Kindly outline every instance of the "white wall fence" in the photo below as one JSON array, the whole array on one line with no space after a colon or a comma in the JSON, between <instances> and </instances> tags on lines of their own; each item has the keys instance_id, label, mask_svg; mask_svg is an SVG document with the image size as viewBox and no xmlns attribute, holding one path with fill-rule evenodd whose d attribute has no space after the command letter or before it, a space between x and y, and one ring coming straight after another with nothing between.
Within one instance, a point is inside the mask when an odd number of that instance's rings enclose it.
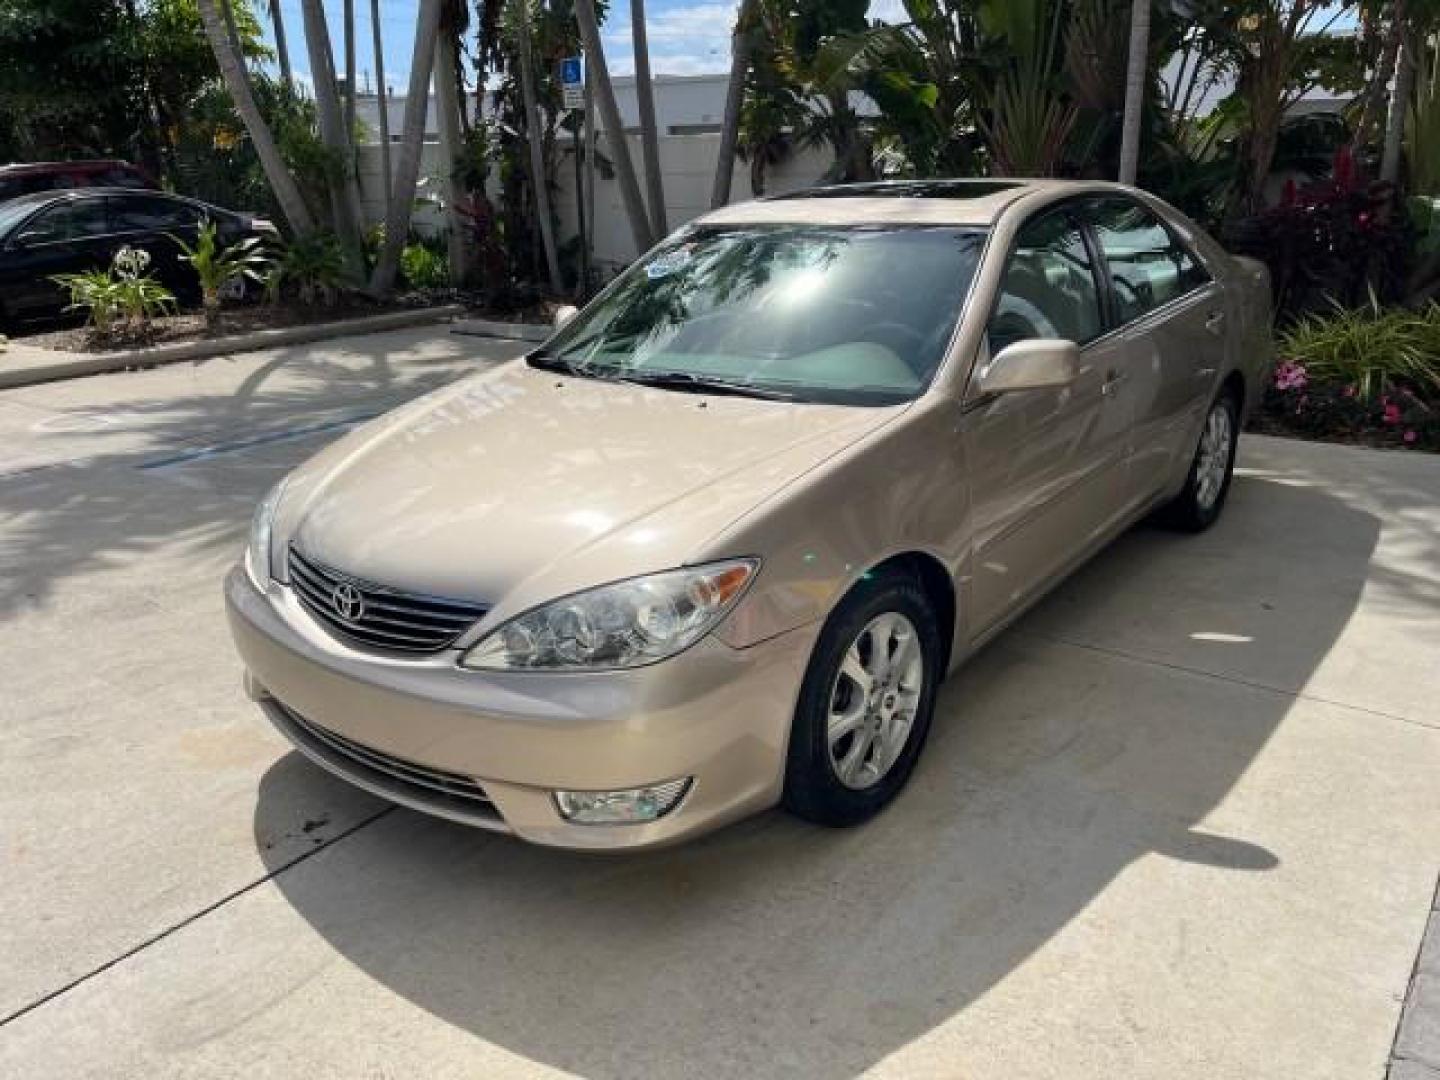
<instances>
[{"instance_id":1,"label":"white wall fence","mask_svg":"<svg viewBox=\"0 0 1440 1080\"><path fill-rule=\"evenodd\" d=\"M719 134L661 136L659 148L668 226L673 230L708 211L719 144ZM603 270L620 267L637 257L617 179L595 170L595 220L592 226L594 264ZM830 165L831 156L821 150L796 150L788 159L767 169L766 194L776 194L815 184ZM568 141L560 148L556 213L560 220L560 244L577 235L576 175ZM380 146L368 145L360 147L360 177L366 221L384 220ZM732 202L752 198L749 163L737 161L732 182ZM422 150L421 177L439 177L441 168L440 145L427 142ZM416 213L416 227L424 232L436 232L444 226L440 215L428 207ZM643 189L642 153L638 134L628 137L631 158ZM601 138L598 150L606 160L610 156ZM392 169L398 156L398 147L392 146Z\"/></svg>"}]
</instances>

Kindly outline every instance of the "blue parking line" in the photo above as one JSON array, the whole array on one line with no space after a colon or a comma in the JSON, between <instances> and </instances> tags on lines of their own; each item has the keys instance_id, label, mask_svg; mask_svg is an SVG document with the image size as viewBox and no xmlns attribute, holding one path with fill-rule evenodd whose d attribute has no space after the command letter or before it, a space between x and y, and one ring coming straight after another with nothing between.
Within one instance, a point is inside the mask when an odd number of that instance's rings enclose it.
<instances>
[{"instance_id":1,"label":"blue parking line","mask_svg":"<svg viewBox=\"0 0 1440 1080\"><path fill-rule=\"evenodd\" d=\"M140 470L153 470L188 463L271 444L300 439L313 435L355 426L378 416L381 412L375 411L299 428L289 429L194 449L139 464L135 467Z\"/></svg>"}]
</instances>

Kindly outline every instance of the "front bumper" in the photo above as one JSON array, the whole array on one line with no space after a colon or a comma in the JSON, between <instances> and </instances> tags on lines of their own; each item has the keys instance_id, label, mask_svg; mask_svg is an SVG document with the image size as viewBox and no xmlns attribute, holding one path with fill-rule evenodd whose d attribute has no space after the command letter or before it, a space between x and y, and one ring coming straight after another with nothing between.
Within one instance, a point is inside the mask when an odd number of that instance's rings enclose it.
<instances>
[{"instance_id":1,"label":"front bumper","mask_svg":"<svg viewBox=\"0 0 1440 1080\"><path fill-rule=\"evenodd\" d=\"M511 832L536 843L580 849L626 849L659 845L688 837L774 804L780 795L790 721L818 626L804 627L746 649L732 649L711 635L669 661L628 671L586 673L478 672L458 668L454 649L427 659L393 659L352 649L314 624L287 587L274 583L263 594L239 566L225 579L230 628L247 670L247 688L277 727L298 749L332 772L393 801L468 824ZM588 791L627 789L684 777L695 779L679 806L652 823L617 825L575 825L561 818L551 795L557 789Z\"/></svg>"}]
</instances>

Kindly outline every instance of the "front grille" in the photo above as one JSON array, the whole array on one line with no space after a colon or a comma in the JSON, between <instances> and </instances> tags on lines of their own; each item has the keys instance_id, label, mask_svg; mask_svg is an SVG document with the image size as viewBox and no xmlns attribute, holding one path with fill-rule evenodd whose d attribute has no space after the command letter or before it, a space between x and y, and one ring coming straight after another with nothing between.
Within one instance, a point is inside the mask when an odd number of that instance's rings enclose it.
<instances>
[{"instance_id":1,"label":"front grille","mask_svg":"<svg viewBox=\"0 0 1440 1080\"><path fill-rule=\"evenodd\" d=\"M291 710L286 709L290 720L312 737L337 752L368 768L382 773L411 785L416 785L490 807L492 802L478 783L469 777L412 762L363 745L313 723Z\"/></svg>"},{"instance_id":2,"label":"front grille","mask_svg":"<svg viewBox=\"0 0 1440 1080\"><path fill-rule=\"evenodd\" d=\"M421 654L437 652L453 642L488 611L483 605L410 593L369 582L335 570L305 556L292 546L289 553L290 582L302 606L331 632L345 640L371 648L402 653Z\"/></svg>"},{"instance_id":3,"label":"front grille","mask_svg":"<svg viewBox=\"0 0 1440 1080\"><path fill-rule=\"evenodd\" d=\"M507 832L507 826L481 785L470 777L416 763L361 744L310 721L269 696L260 703L277 727L304 753L319 764L355 784L398 803L470 825Z\"/></svg>"}]
</instances>

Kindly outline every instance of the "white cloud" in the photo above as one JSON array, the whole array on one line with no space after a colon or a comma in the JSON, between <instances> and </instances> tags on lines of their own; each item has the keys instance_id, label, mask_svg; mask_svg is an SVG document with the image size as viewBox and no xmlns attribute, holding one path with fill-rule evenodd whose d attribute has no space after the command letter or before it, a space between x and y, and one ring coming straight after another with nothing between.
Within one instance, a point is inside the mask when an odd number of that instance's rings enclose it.
<instances>
[{"instance_id":1,"label":"white cloud","mask_svg":"<svg viewBox=\"0 0 1440 1080\"><path fill-rule=\"evenodd\" d=\"M738 9L738 0L701 0L666 4L655 0L648 0L646 25L652 72L658 74L697 74L729 71L731 56L730 37ZM629 1L617 0L610 8L602 34L607 61L613 74L628 75L634 72ZM908 22L902 0L872 0L868 16L888 22Z\"/></svg>"},{"instance_id":2,"label":"white cloud","mask_svg":"<svg viewBox=\"0 0 1440 1080\"><path fill-rule=\"evenodd\" d=\"M728 71L730 63L730 37L739 3L703 0L666 7L651 3L647 9L646 26L652 73L659 74L691 74ZM634 69L629 4L623 2L612 5L602 34L607 61L613 74L632 74Z\"/></svg>"}]
</instances>

